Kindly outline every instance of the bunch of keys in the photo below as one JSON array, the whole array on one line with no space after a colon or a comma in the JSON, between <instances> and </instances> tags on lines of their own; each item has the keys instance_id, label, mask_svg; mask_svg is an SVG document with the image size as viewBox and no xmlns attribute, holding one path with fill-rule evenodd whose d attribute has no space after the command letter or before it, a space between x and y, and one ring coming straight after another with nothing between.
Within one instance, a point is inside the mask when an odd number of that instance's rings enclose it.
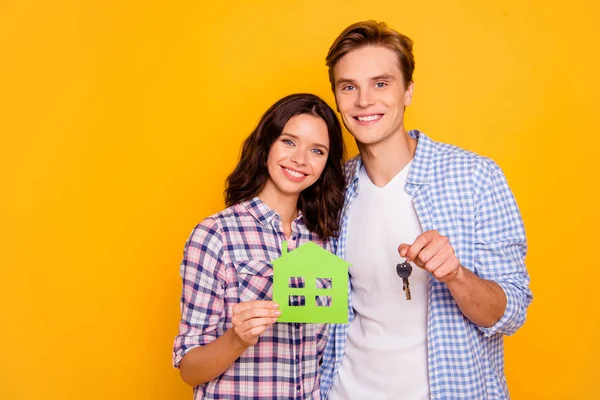
<instances>
[{"instance_id":1,"label":"bunch of keys","mask_svg":"<svg viewBox=\"0 0 600 400\"><path fill-rule=\"evenodd\" d=\"M403 281L403 289L405 292L407 300L411 300L411 296L408 278L411 274L412 270L412 267L410 263L406 261L400 264L397 264L396 269L397 274Z\"/></svg>"}]
</instances>

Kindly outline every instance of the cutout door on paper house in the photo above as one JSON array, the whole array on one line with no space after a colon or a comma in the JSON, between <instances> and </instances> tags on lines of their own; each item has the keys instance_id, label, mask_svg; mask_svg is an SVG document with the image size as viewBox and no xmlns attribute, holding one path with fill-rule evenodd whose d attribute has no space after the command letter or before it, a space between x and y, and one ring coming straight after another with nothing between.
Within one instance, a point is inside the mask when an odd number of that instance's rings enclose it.
<instances>
[{"instance_id":1,"label":"cutout door on paper house","mask_svg":"<svg viewBox=\"0 0 600 400\"><path fill-rule=\"evenodd\" d=\"M277 321L282 322L327 323L348 323L348 263L340 258L312 242L308 242L291 252L287 252L287 242L282 243L282 256L273 261L273 300L277 303L282 314Z\"/></svg>"}]
</instances>

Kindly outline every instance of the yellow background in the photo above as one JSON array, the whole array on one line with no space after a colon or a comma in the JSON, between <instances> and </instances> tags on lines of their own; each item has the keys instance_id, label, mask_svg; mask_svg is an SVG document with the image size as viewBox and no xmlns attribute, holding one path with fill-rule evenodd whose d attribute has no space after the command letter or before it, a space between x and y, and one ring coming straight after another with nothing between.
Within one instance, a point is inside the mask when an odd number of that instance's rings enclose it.
<instances>
[{"instance_id":1,"label":"yellow background","mask_svg":"<svg viewBox=\"0 0 600 400\"><path fill-rule=\"evenodd\" d=\"M331 42L349 23L368 18L383 20L415 40L416 63L414 104L408 108L407 128L419 128L435 139L453 143L495 159L504 169L522 211L530 244L528 263L535 297L525 327L506 341L506 372L513 399L600 399L598 328L600 320L598 293L599 161L596 98L600 92L598 50L600 9L597 1L411 1L254 1L204 5L202 1L62 1L0 0L0 399L191 399L191 393L171 366L171 348L179 316L179 263L184 242L195 223L223 207L224 179L236 163L242 141L270 104L291 92L315 92L333 104L323 60ZM354 155L357 147L349 141L349 155Z\"/></svg>"}]
</instances>

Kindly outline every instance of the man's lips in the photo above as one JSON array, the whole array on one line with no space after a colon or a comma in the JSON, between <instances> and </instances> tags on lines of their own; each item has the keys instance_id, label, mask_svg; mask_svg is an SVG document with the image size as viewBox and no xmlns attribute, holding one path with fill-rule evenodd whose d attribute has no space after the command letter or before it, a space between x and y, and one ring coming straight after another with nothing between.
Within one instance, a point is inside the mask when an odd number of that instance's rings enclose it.
<instances>
[{"instance_id":1,"label":"man's lips","mask_svg":"<svg viewBox=\"0 0 600 400\"><path fill-rule=\"evenodd\" d=\"M383 116L385 114L371 114L367 115L361 115L352 117L360 124L363 125L369 125L377 123Z\"/></svg>"}]
</instances>

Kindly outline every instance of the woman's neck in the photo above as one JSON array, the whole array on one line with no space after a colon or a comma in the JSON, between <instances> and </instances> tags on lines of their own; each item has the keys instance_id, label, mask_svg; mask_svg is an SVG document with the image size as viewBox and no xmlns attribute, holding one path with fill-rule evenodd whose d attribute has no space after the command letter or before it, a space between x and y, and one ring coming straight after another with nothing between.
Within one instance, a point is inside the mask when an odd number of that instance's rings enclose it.
<instances>
[{"instance_id":1,"label":"woman's neck","mask_svg":"<svg viewBox=\"0 0 600 400\"><path fill-rule=\"evenodd\" d=\"M292 232L291 223L298 217L298 210L297 206L298 202L298 195L293 195L285 196L280 193L276 193L267 185L258 196L267 206L279 214L286 238L290 237Z\"/></svg>"}]
</instances>

